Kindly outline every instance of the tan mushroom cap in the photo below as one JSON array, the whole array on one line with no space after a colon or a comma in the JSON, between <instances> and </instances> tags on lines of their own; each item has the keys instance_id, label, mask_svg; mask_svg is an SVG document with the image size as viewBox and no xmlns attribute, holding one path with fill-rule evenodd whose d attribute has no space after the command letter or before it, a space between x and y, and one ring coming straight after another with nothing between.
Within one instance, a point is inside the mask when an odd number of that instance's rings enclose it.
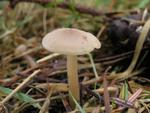
<instances>
[{"instance_id":1,"label":"tan mushroom cap","mask_svg":"<svg viewBox=\"0 0 150 113\"><path fill-rule=\"evenodd\" d=\"M80 55L87 54L94 50L96 47L97 49L101 47L101 44L97 38L93 35L91 33L76 29L72 28L59 28L61 29L57 29L49 33L43 38L42 43L43 47L49 51L63 54L70 55Z\"/></svg>"}]
</instances>

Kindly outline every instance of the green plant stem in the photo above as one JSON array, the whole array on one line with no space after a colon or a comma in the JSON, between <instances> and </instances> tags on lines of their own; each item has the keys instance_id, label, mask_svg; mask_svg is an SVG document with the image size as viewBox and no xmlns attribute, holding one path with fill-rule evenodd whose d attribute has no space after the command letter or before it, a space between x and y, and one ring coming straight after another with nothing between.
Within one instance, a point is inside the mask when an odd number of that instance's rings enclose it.
<instances>
[{"instance_id":1,"label":"green plant stem","mask_svg":"<svg viewBox=\"0 0 150 113\"><path fill-rule=\"evenodd\" d=\"M90 61L92 65L94 74L97 80L99 78L98 75L98 73L97 73L95 65L93 59L92 55L89 53L88 56L89 54Z\"/></svg>"}]
</instances>

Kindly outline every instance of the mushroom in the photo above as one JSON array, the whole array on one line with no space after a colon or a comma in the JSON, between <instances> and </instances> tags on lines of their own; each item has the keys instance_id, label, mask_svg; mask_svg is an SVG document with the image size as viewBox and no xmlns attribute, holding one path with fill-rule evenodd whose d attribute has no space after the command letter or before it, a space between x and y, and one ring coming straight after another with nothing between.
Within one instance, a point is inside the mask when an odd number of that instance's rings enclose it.
<instances>
[{"instance_id":1,"label":"mushroom","mask_svg":"<svg viewBox=\"0 0 150 113\"><path fill-rule=\"evenodd\" d=\"M91 33L76 29L72 28L59 28L49 33L43 38L42 43L43 47L49 51L58 53L62 54L67 55L67 72L68 78L69 90L72 94L72 95L77 101L78 103L80 100L80 90L79 85L78 70L77 55L81 55L88 54L96 48L98 48L97 49L101 47L101 44L97 38L93 35ZM73 105L75 108L75 105L73 101L70 96L69 100L72 107Z\"/></svg>"},{"instance_id":2,"label":"mushroom","mask_svg":"<svg viewBox=\"0 0 150 113\"><path fill-rule=\"evenodd\" d=\"M19 45L16 49L14 54L17 56L21 55L21 54L27 50L27 46L23 44ZM36 65L36 63L32 57L28 55L24 55L23 58L27 61L30 66L31 67L35 67Z\"/></svg>"}]
</instances>

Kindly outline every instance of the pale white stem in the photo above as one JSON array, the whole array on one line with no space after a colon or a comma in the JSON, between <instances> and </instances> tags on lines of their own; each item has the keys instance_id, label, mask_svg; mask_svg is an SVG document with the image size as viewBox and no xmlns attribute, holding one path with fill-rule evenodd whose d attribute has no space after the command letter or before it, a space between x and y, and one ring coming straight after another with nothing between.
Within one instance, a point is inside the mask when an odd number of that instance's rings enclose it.
<instances>
[{"instance_id":1,"label":"pale white stem","mask_svg":"<svg viewBox=\"0 0 150 113\"><path fill-rule=\"evenodd\" d=\"M80 93L79 82L78 71L77 56L73 55L68 55L67 58L67 70L68 78L69 90L72 94L72 95L76 100L78 103L80 99ZM75 105L71 97L70 97L69 101L70 99L70 104L73 106L71 107L75 107Z\"/></svg>"}]
</instances>

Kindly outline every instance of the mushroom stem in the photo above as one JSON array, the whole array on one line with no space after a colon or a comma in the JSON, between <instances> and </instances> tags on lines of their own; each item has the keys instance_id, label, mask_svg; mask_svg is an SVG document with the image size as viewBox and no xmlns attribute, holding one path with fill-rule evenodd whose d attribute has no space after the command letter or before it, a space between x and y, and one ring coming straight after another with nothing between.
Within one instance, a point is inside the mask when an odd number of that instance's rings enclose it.
<instances>
[{"instance_id":1,"label":"mushroom stem","mask_svg":"<svg viewBox=\"0 0 150 113\"><path fill-rule=\"evenodd\" d=\"M26 55L25 54L24 59L28 61L28 63L31 67L35 67L36 65L36 63L32 57L28 55Z\"/></svg>"},{"instance_id":2,"label":"mushroom stem","mask_svg":"<svg viewBox=\"0 0 150 113\"><path fill-rule=\"evenodd\" d=\"M78 71L77 56L75 55L68 55L67 58L67 70L68 78L69 90L72 94L72 95L77 101L78 103L80 99L80 91L79 84ZM75 103L74 103L72 98L70 97L69 96L69 100L72 107L75 108Z\"/></svg>"}]
</instances>

